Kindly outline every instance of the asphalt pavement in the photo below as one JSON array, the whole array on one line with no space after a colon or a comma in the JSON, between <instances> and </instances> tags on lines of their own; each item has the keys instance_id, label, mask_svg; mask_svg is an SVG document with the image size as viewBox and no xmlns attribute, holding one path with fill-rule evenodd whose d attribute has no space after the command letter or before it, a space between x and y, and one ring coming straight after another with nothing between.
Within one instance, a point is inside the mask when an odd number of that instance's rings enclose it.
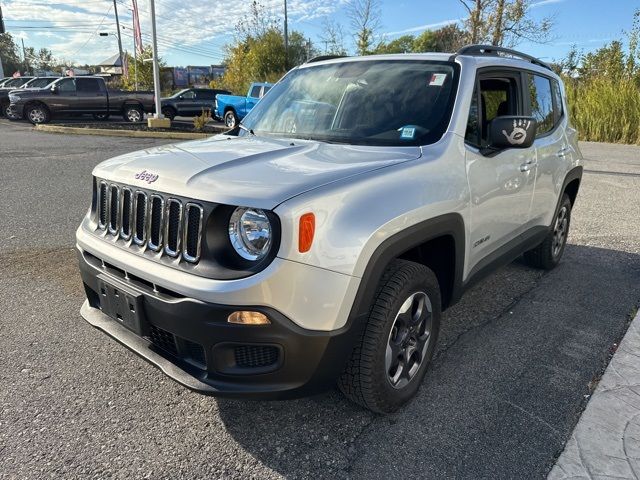
<instances>
[{"instance_id":1,"label":"asphalt pavement","mask_svg":"<svg viewBox=\"0 0 640 480\"><path fill-rule=\"evenodd\" d=\"M568 246L561 266L547 274L515 262L500 270L466 293L462 301L444 314L440 341L434 361L416 400L394 415L378 417L348 402L336 391L304 400L265 402L215 399L189 392L83 321L78 313L84 297L76 265L73 235L90 202L90 173L95 164L114 155L165 143L161 140L58 135L34 132L27 125L0 121L0 478L454 478L541 478L547 475L570 436L589 395L640 301L640 148L583 143L586 172L574 212Z\"/></svg>"}]
</instances>

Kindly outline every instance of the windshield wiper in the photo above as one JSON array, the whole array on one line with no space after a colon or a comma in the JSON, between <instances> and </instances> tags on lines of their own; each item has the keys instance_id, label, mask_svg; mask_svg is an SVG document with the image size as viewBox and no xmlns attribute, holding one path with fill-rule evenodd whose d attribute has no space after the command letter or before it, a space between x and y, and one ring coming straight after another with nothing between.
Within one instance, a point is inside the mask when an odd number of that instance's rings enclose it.
<instances>
[{"instance_id":1,"label":"windshield wiper","mask_svg":"<svg viewBox=\"0 0 640 480\"><path fill-rule=\"evenodd\" d=\"M238 126L241 129L245 131L254 136L255 136L253 129L250 129L245 126L241 123L239 123Z\"/></svg>"}]
</instances>

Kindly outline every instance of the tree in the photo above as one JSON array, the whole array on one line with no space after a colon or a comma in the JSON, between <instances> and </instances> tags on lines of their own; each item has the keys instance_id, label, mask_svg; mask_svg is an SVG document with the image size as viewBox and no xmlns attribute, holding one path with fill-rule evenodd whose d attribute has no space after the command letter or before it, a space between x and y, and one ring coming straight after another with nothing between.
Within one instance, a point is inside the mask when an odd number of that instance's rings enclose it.
<instances>
[{"instance_id":1,"label":"tree","mask_svg":"<svg viewBox=\"0 0 640 480\"><path fill-rule=\"evenodd\" d=\"M154 90L153 69L153 61L143 62L142 59L151 59L153 56L153 51L151 45L145 45L142 50L142 54L138 55L137 62L130 54L126 53L126 57L128 64L128 75L122 77L123 88L126 90L135 90L136 77L139 90ZM158 58L159 69L165 67L166 63L160 58Z\"/></svg>"},{"instance_id":2,"label":"tree","mask_svg":"<svg viewBox=\"0 0 640 480\"><path fill-rule=\"evenodd\" d=\"M354 32L354 38L356 46L356 50L359 55L366 55L370 53L374 40L376 34L380 27L380 18L381 14L379 0L350 0L347 5L346 12L352 28Z\"/></svg>"},{"instance_id":3,"label":"tree","mask_svg":"<svg viewBox=\"0 0 640 480\"><path fill-rule=\"evenodd\" d=\"M23 65L19 55L19 51L18 47L10 33L0 34L0 57L2 60L4 71L6 75L12 75L14 72L23 70Z\"/></svg>"},{"instance_id":4,"label":"tree","mask_svg":"<svg viewBox=\"0 0 640 480\"><path fill-rule=\"evenodd\" d=\"M468 14L468 18L464 21L467 42L475 44L484 43L489 43L493 45L513 47L524 40L539 43L545 43L550 39L553 23L553 17L546 17L539 21L534 20L531 16L530 11L532 0L459 0L460 4L464 7Z\"/></svg>"},{"instance_id":5,"label":"tree","mask_svg":"<svg viewBox=\"0 0 640 480\"><path fill-rule=\"evenodd\" d=\"M320 37L321 41L325 44L324 53L328 55L334 55L345 56L347 55L347 51L344 45L344 33L342 25L328 18L325 18L322 25L323 31Z\"/></svg>"},{"instance_id":6,"label":"tree","mask_svg":"<svg viewBox=\"0 0 640 480\"><path fill-rule=\"evenodd\" d=\"M411 35L405 35L386 43L382 42L384 41L379 42L375 49L370 53L379 54L409 53L414 51L414 47L415 37Z\"/></svg>"}]
</instances>

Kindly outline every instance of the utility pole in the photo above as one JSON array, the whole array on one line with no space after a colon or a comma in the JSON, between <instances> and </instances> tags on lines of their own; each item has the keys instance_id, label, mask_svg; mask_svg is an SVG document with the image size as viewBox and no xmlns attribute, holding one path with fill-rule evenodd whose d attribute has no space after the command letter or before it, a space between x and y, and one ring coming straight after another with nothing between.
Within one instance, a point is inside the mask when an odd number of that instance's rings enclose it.
<instances>
[{"instance_id":1,"label":"utility pole","mask_svg":"<svg viewBox=\"0 0 640 480\"><path fill-rule=\"evenodd\" d=\"M28 60L27 58L26 51L24 43L24 38L21 38L23 52L24 64L25 70L25 74L28 74L29 66Z\"/></svg>"},{"instance_id":2,"label":"utility pole","mask_svg":"<svg viewBox=\"0 0 640 480\"><path fill-rule=\"evenodd\" d=\"M164 119L161 110L161 90L159 70L158 55L155 11L155 0L150 0L151 25L152 29L153 72L154 84L155 113L153 118L148 118L148 123L149 127L170 127L170 119Z\"/></svg>"},{"instance_id":3,"label":"utility pole","mask_svg":"<svg viewBox=\"0 0 640 480\"><path fill-rule=\"evenodd\" d=\"M122 45L121 38L121 34L119 20L116 0L113 0L114 11L115 15L117 29L117 33L119 52L119 58L120 62L121 70L124 74L124 63Z\"/></svg>"},{"instance_id":4,"label":"utility pole","mask_svg":"<svg viewBox=\"0 0 640 480\"><path fill-rule=\"evenodd\" d=\"M289 49L288 28L288 17L287 4L287 0L284 0L284 34L285 56L285 70L289 70Z\"/></svg>"}]
</instances>

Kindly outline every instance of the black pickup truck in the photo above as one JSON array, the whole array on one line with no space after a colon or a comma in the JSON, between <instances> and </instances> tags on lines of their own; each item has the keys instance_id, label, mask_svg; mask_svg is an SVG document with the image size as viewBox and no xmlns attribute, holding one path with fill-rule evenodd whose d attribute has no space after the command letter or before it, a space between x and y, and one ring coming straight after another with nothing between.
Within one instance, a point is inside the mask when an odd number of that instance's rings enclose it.
<instances>
[{"instance_id":1,"label":"black pickup truck","mask_svg":"<svg viewBox=\"0 0 640 480\"><path fill-rule=\"evenodd\" d=\"M47 123L53 115L75 116L85 114L91 114L97 119L102 120L108 118L112 114L122 115L126 121L133 122L143 121L145 112L154 112L154 97L153 92L132 92L107 89L104 79L100 77L66 77L58 80L46 88L30 90L14 90L9 93L10 107L15 118L25 118L34 124Z\"/></svg>"}]
</instances>

